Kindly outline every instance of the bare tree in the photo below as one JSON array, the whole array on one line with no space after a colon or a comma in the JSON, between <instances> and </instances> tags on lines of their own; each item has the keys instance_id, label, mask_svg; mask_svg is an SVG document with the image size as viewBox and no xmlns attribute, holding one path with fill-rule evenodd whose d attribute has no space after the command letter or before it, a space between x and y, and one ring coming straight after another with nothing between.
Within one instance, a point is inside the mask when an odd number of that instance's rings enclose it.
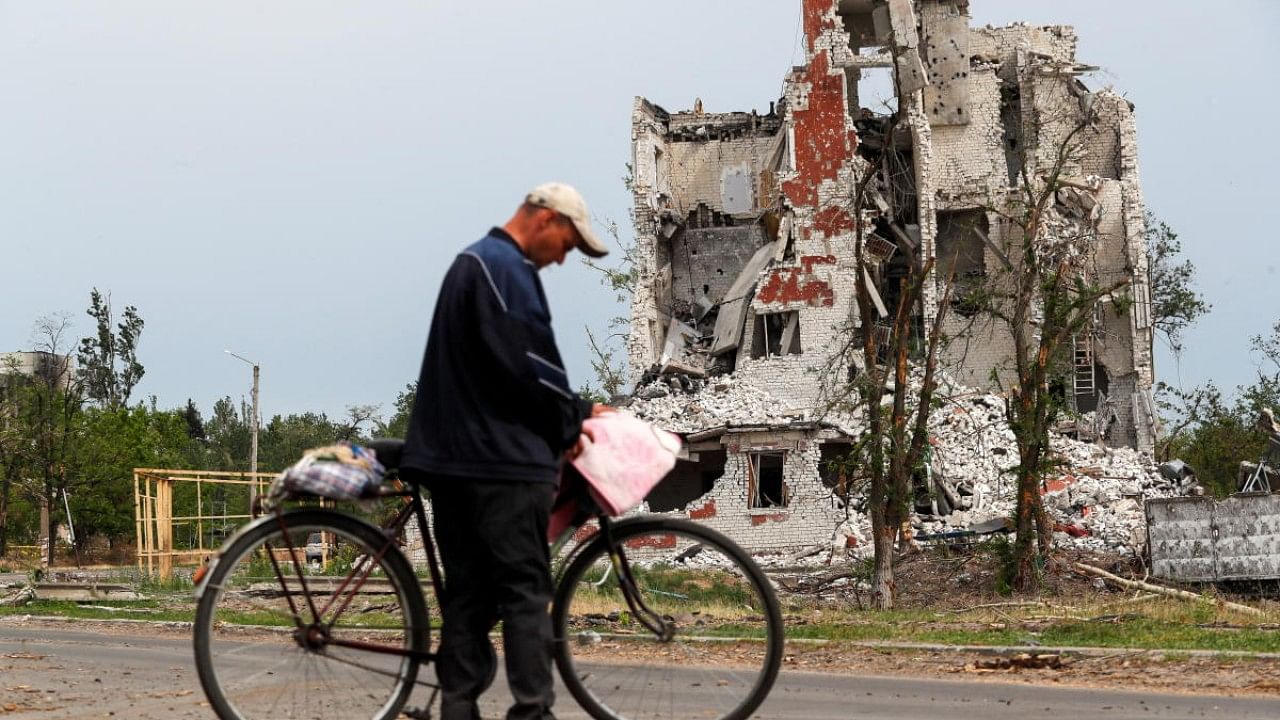
<instances>
[{"instance_id":1,"label":"bare tree","mask_svg":"<svg viewBox=\"0 0 1280 720\"><path fill-rule=\"evenodd\" d=\"M373 404L347 406L347 417L345 422L335 424L337 439L354 442L359 440L362 436L362 426L371 422L377 427L379 422L378 413L381 405Z\"/></svg>"},{"instance_id":2,"label":"bare tree","mask_svg":"<svg viewBox=\"0 0 1280 720\"><path fill-rule=\"evenodd\" d=\"M1012 579L1016 588L1031 592L1039 587L1040 570L1052 547L1052 528L1043 505L1041 486L1045 474L1056 464L1050 452L1049 432L1064 403L1051 385L1066 374L1071 341L1087 329L1101 300L1119 293L1130 281L1101 282L1095 273L1098 216L1073 212L1070 204L1074 198L1098 210L1094 186L1067 174L1083 151L1082 133L1091 126L1092 114L1068 99L1039 110L1040 115L1032 121L1040 146L1020 145L1018 184L994 200L988 210L1002 218L1004 246L1000 265L985 285L965 301L1006 324L1013 340L1013 375L1006 412L1019 450L1015 520L1016 538Z\"/></svg>"},{"instance_id":3,"label":"bare tree","mask_svg":"<svg viewBox=\"0 0 1280 720\"><path fill-rule=\"evenodd\" d=\"M605 402L611 397L622 393L626 388L627 373L625 359L616 359L614 342L625 339L630 325L629 317L615 316L608 321L605 333L600 337L589 328L585 328L591 352L591 365L603 395L600 399ZM636 263L636 249L634 243L622 240L617 222L610 220L604 223L607 231L621 250L617 258L608 264L584 257L581 262L599 274L602 283L614 293L615 302L624 307L628 307L639 277L639 269ZM630 165L624 181L630 187Z\"/></svg>"},{"instance_id":4,"label":"bare tree","mask_svg":"<svg viewBox=\"0 0 1280 720\"><path fill-rule=\"evenodd\" d=\"M836 384L840 388L829 402L848 406L866 418L866 426L846 466L856 467L866 482L866 508L872 524L874 563L872 582L872 605L879 609L892 608L895 600L894 558L899 545L910 541L902 532L909 524L914 489L913 478L928 458L928 419L933 408L939 353L945 339L942 333L953 284L948 276L938 314L922 333L917 321L923 316L923 292L927 283L934 282L935 259L911 256L906 275L900 279L896 302L887 327L880 323L881 303L871 277L878 273L868 248L868 216L884 202L873 197L872 185L888 173L888 168L904 160L893 156L892 142L885 142L882 151L859 164L861 175L854 188L850 211L854 222L857 327L845 327L843 345L826 368L827 374L848 367L862 368L846 382ZM893 137L899 115L895 113L883 132L886 138Z\"/></svg>"},{"instance_id":5,"label":"bare tree","mask_svg":"<svg viewBox=\"0 0 1280 720\"><path fill-rule=\"evenodd\" d=\"M34 329L32 346L39 359L19 411L24 436L24 464L29 474L21 484L26 494L38 503L41 510L41 535L48 540L47 563L53 564L55 555L57 520L51 506L68 484L69 466L74 460L75 443L78 439L76 423L83 405L80 385L73 376L70 357L65 346L65 338L71 327L69 315L50 315L38 319Z\"/></svg>"}]
</instances>

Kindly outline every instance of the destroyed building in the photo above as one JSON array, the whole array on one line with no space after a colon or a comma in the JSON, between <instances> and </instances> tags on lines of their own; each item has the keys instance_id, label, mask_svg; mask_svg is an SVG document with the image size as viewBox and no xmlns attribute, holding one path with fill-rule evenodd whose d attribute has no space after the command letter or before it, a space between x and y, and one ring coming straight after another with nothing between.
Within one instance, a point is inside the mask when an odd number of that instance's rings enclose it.
<instances>
[{"instance_id":1,"label":"destroyed building","mask_svg":"<svg viewBox=\"0 0 1280 720\"><path fill-rule=\"evenodd\" d=\"M1050 222L1091 242L1090 278L1104 285L1127 282L1125 293L1104 299L1088 329L1074 339L1069 373L1059 380L1081 438L1148 453L1154 446L1152 327L1133 106L1111 89L1091 90L1081 79L1092 69L1076 59L1077 37L1069 26L970 27L968 0L801 0L805 63L786 74L782 95L764 111L709 112L697 100L691 110L673 112L637 97L632 118L636 284L627 347L638 414L685 434L689 455L649 498L650 511L680 511L718 526L756 550L822 542L846 516L830 489L841 482L826 461L846 453L857 432L821 410L825 377L848 377L857 367L835 368L842 329L857 325L855 218L861 218L881 318L896 307L898 282L913 262L937 261L915 313L920 327L933 326L946 277L954 270L957 284L978 283L996 268L1015 229L997 208L1023 181L1057 163L1064 180ZM955 293L943 325L950 341L940 363L957 385L995 392L1011 384L1013 343L1007 325L966 309L962 293ZM867 184L869 201L855 208L855 190L867 170L869 154L883 154L883 172ZM876 87L897 87L886 104L871 100ZM1072 127L1072 152L1056 160ZM887 338L886 325L858 330Z\"/></svg>"}]
</instances>

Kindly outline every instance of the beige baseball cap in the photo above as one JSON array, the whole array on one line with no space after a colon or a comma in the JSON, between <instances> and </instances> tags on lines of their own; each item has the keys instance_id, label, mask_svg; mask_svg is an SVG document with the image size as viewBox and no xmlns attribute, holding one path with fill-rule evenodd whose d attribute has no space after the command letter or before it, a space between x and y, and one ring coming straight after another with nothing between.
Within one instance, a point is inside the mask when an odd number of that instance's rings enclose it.
<instances>
[{"instance_id":1,"label":"beige baseball cap","mask_svg":"<svg viewBox=\"0 0 1280 720\"><path fill-rule=\"evenodd\" d=\"M525 200L529 204L554 210L568 218L574 225L580 237L578 249L592 257L602 257L608 254L608 249L592 230L589 213L585 201L579 192L567 183L549 182L538 186L528 193Z\"/></svg>"}]
</instances>

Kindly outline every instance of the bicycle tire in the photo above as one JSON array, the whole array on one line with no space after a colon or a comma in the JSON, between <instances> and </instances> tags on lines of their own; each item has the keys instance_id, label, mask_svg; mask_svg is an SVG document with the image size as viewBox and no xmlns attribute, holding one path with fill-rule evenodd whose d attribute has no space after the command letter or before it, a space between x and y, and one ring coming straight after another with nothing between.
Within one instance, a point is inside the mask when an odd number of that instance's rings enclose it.
<instances>
[{"instance_id":1,"label":"bicycle tire","mask_svg":"<svg viewBox=\"0 0 1280 720\"><path fill-rule=\"evenodd\" d=\"M293 548L299 557L310 532L333 532L340 564L345 557L354 566L361 556L379 559L358 593L338 592L342 579L305 572L300 578L285 546L279 520L273 515L254 521L222 550L201 587L194 628L196 671L212 708L222 720L262 720L301 717L334 717L388 720L396 717L414 688L421 660L400 652L428 650L429 630L426 604L411 565L381 530L355 517L329 510L302 509L286 512L283 517ZM339 610L325 618L331 625L325 633L310 609L322 610L332 597ZM337 644L351 640L387 650L387 654ZM267 554L268 548L275 550L275 564ZM289 606L291 592L296 611ZM305 580L308 593L300 593Z\"/></svg>"},{"instance_id":2,"label":"bicycle tire","mask_svg":"<svg viewBox=\"0 0 1280 720\"><path fill-rule=\"evenodd\" d=\"M777 599L767 578L745 551L719 532L694 522L676 518L637 518L616 523L610 533L646 601L672 625L672 635L665 639L641 628L622 594L605 539L599 535L568 565L557 588L553 608L556 664L566 687L584 710L598 720L689 717L743 720L762 704L776 680L783 653L784 627Z\"/></svg>"}]
</instances>

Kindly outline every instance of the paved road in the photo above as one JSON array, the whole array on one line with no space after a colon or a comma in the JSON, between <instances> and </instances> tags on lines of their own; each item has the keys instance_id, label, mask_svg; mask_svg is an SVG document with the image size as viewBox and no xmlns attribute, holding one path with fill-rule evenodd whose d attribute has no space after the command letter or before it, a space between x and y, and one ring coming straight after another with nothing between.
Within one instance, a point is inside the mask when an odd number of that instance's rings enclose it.
<instances>
[{"instance_id":1,"label":"paved road","mask_svg":"<svg viewBox=\"0 0 1280 720\"><path fill-rule=\"evenodd\" d=\"M132 632L98 630L87 624L76 629L29 625L0 619L0 716L10 703L26 711L13 714L22 718L122 718L135 719L212 718L196 679L189 641L179 633L142 625ZM853 676L784 672L772 695L756 716L781 720L936 720L942 718L997 720L1032 720L1036 718L1161 719L1219 718L1271 720L1280 717L1280 701L1209 696L1167 695L997 683ZM484 704L485 717L502 717L504 688L496 687ZM564 691L557 714L566 720L585 717Z\"/></svg>"}]
</instances>

